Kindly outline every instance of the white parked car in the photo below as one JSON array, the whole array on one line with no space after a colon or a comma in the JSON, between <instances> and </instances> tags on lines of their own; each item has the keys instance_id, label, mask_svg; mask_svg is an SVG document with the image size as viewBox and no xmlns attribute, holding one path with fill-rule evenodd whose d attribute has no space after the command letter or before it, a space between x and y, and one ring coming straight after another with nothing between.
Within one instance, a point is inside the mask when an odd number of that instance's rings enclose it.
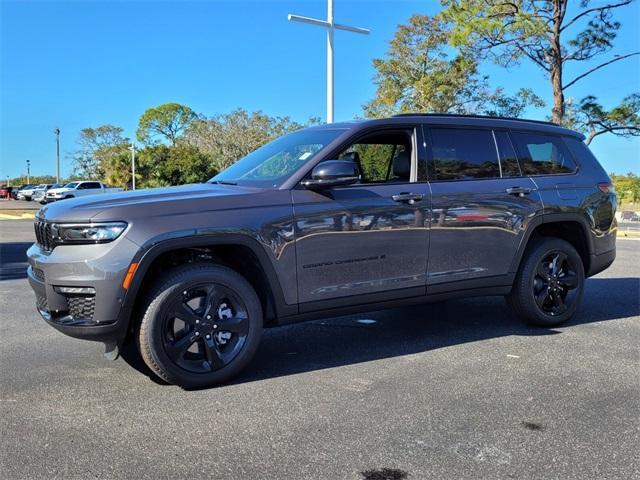
<instances>
[{"instance_id":1,"label":"white parked car","mask_svg":"<svg viewBox=\"0 0 640 480\"><path fill-rule=\"evenodd\" d=\"M60 184L47 184L43 186L40 185L33 190L32 197L31 199L42 204L46 204L45 198L46 192L51 189L56 188L60 188L64 186Z\"/></svg>"},{"instance_id":2,"label":"white parked car","mask_svg":"<svg viewBox=\"0 0 640 480\"><path fill-rule=\"evenodd\" d=\"M73 198L91 195L118 192L124 190L121 188L109 187L101 182L95 181L74 181L67 184L60 188L53 188L47 191L45 197L46 204L63 199Z\"/></svg>"},{"instance_id":3,"label":"white parked car","mask_svg":"<svg viewBox=\"0 0 640 480\"><path fill-rule=\"evenodd\" d=\"M43 188L47 185L45 184L42 184L38 185L31 185L24 188L19 191L17 196L18 200L22 200L31 201L32 199L33 193L38 189Z\"/></svg>"}]
</instances>

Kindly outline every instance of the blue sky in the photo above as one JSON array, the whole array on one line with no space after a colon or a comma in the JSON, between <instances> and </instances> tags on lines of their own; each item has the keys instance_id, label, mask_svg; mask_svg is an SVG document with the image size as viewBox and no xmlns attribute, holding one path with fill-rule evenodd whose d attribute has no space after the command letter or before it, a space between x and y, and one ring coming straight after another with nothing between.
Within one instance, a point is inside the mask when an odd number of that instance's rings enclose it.
<instances>
[{"instance_id":1,"label":"blue sky","mask_svg":"<svg viewBox=\"0 0 640 480\"><path fill-rule=\"evenodd\" d=\"M133 136L139 118L146 108L168 102L181 102L208 116L226 112L238 107L301 120L325 114L325 32L320 28L286 21L288 12L325 18L326 0L291 1L125 2L87 1L65 2L1 1L0 140L0 179L25 174L27 158L32 161L32 174L55 174L55 144L53 128L61 128L61 152L64 176L72 170L70 157L81 128L109 123L123 127L128 135ZM437 1L359 1L335 0L335 21L370 28L373 34L366 36L336 32L336 121L360 115L362 105L374 95L372 59L383 55L397 25L415 13L433 14L440 8ZM608 107L630 92L640 90L640 56L608 66L570 89L569 96L595 95ZM608 171L640 173L640 139L626 140L607 135L597 138L591 146ZM508 71L490 64L482 66L493 86L503 86L509 93L528 86L550 103L550 86L541 73L527 62ZM617 15L623 26L612 55L640 49L640 8L637 2ZM551 109L527 111L530 118L544 118ZM583 64L567 69L568 78L589 66Z\"/></svg>"}]
</instances>

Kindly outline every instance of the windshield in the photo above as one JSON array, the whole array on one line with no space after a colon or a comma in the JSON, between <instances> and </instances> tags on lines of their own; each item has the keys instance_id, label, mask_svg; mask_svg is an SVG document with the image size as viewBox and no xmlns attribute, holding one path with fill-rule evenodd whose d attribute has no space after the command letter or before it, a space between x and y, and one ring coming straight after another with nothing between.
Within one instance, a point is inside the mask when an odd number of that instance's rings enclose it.
<instances>
[{"instance_id":1,"label":"windshield","mask_svg":"<svg viewBox=\"0 0 640 480\"><path fill-rule=\"evenodd\" d=\"M78 184L78 182L70 182L72 183L68 183L62 188L75 188Z\"/></svg>"},{"instance_id":2,"label":"windshield","mask_svg":"<svg viewBox=\"0 0 640 480\"><path fill-rule=\"evenodd\" d=\"M291 133L281 137L261 147L238 161L212 178L209 182L216 183L227 183L263 187L278 187L292 174L313 158L319 151L345 131L340 129L308 129Z\"/></svg>"}]
</instances>

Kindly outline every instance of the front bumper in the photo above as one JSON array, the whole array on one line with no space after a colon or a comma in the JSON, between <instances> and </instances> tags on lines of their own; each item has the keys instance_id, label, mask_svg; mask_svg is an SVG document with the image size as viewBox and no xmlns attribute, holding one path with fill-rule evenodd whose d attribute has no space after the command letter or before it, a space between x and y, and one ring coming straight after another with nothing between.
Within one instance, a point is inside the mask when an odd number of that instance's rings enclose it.
<instances>
[{"instance_id":1,"label":"front bumper","mask_svg":"<svg viewBox=\"0 0 640 480\"><path fill-rule=\"evenodd\" d=\"M110 343L117 343L125 337L127 331L129 316L123 314L122 304L126 292L121 285L129 265L139 248L137 245L123 237L111 243L92 245L59 246L50 252L45 251L35 244L27 251L29 266L27 271L29 283L35 294L37 310L48 324L65 334L73 337ZM69 289L83 288L83 293L69 293Z\"/></svg>"}]
</instances>

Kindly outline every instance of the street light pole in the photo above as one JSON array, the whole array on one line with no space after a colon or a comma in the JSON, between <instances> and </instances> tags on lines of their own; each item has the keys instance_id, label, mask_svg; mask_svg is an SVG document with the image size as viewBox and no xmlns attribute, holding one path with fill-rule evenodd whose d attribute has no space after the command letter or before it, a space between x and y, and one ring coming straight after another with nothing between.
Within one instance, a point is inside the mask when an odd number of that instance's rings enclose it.
<instances>
[{"instance_id":1,"label":"street light pole","mask_svg":"<svg viewBox=\"0 0 640 480\"><path fill-rule=\"evenodd\" d=\"M323 27L327 29L327 80L326 84L327 94L327 123L333 123L334 119L334 30L340 30L367 35L371 32L368 29L338 24L334 22L333 0L327 0L327 20L323 20L307 17L291 14L287 15L289 20Z\"/></svg>"},{"instance_id":2,"label":"street light pole","mask_svg":"<svg viewBox=\"0 0 640 480\"><path fill-rule=\"evenodd\" d=\"M56 183L60 184L60 158L59 143L60 131L59 127L54 129L54 133L56 136L56 152L57 162L56 179Z\"/></svg>"},{"instance_id":3,"label":"street light pole","mask_svg":"<svg viewBox=\"0 0 640 480\"><path fill-rule=\"evenodd\" d=\"M27 168L27 184L30 184L30 160L26 160Z\"/></svg>"},{"instance_id":4,"label":"street light pole","mask_svg":"<svg viewBox=\"0 0 640 480\"><path fill-rule=\"evenodd\" d=\"M327 29L327 77L326 81L327 97L326 102L327 100L327 123L333 123L334 119L334 54L334 27L333 0L328 0L327 11L327 21L330 26Z\"/></svg>"},{"instance_id":5,"label":"street light pole","mask_svg":"<svg viewBox=\"0 0 640 480\"><path fill-rule=\"evenodd\" d=\"M131 162L132 182L132 190L136 190L135 169L135 145L132 143L130 147L131 153Z\"/></svg>"}]
</instances>

